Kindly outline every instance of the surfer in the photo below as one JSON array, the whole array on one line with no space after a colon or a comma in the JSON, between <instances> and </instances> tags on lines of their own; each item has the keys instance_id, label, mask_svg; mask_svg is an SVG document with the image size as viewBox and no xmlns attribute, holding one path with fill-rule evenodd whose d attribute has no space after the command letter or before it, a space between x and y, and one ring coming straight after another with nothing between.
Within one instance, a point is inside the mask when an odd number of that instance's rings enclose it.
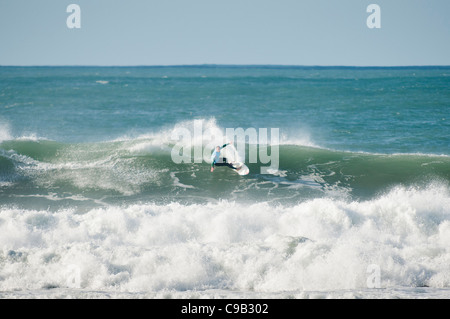
<instances>
[{"instance_id":1,"label":"surfer","mask_svg":"<svg viewBox=\"0 0 450 319\"><path fill-rule=\"evenodd\" d=\"M211 163L212 161L211 168L211 172L213 172L215 166L227 166L233 169L237 169L230 163L228 163L226 158L220 158L220 155L221 149L225 148L226 146L231 144L232 143L227 143L222 146L223 147L217 146L216 147L211 156Z\"/></svg>"}]
</instances>

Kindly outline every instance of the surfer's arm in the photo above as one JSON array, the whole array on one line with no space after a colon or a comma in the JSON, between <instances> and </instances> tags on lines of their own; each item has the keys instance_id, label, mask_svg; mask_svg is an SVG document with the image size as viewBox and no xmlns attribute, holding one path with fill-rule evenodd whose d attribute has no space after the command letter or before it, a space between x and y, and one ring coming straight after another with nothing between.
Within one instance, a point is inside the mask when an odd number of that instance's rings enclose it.
<instances>
[{"instance_id":1,"label":"surfer's arm","mask_svg":"<svg viewBox=\"0 0 450 319\"><path fill-rule=\"evenodd\" d=\"M226 146L231 144L232 143L228 143L224 144L221 148L222 149L226 147Z\"/></svg>"}]
</instances>

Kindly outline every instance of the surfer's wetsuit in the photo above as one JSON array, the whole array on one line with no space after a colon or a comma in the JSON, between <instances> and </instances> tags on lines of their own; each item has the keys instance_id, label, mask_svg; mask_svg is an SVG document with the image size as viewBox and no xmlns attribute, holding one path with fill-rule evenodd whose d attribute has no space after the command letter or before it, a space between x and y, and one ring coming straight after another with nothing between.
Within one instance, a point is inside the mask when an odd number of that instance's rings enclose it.
<instances>
[{"instance_id":1,"label":"surfer's wetsuit","mask_svg":"<svg viewBox=\"0 0 450 319\"><path fill-rule=\"evenodd\" d=\"M220 158L220 151L214 150L211 156L211 167L214 168L214 166L227 166L233 169L237 169L232 164L228 163L226 158L222 158L222 161ZM225 147L230 144L224 144L220 149L226 148Z\"/></svg>"}]
</instances>

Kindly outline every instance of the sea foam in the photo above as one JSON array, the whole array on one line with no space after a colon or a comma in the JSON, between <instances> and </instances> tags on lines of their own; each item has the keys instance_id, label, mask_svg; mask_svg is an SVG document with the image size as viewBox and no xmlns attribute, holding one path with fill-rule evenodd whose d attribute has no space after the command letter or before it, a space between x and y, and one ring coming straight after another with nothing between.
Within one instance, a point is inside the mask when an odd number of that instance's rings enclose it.
<instances>
[{"instance_id":1,"label":"sea foam","mask_svg":"<svg viewBox=\"0 0 450 319\"><path fill-rule=\"evenodd\" d=\"M156 294L169 291L180 293L184 291L238 291L243 294L261 293L267 296L277 296L281 293L303 294L314 291L332 292L342 290L374 292L368 289L369 265L376 265L380 270L380 288L395 289L428 287L438 289L450 287L450 246L450 195L447 186L434 184L422 189L398 187L372 200L362 201L348 201L325 198L317 198L289 206L264 203L246 204L228 201L205 204L184 205L180 203L161 205L151 203L97 208L81 213L72 208L57 211L29 210L2 206L0 217L0 291L11 292L17 289L33 291L48 288L95 290L113 293L135 293ZM74 288L72 272L75 268L78 279Z\"/></svg>"}]
</instances>

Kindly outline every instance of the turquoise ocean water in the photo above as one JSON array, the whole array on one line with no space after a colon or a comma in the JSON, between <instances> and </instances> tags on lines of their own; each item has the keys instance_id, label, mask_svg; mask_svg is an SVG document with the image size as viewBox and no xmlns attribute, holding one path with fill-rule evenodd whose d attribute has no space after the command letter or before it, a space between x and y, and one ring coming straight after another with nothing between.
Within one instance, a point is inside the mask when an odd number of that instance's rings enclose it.
<instances>
[{"instance_id":1,"label":"turquoise ocean water","mask_svg":"<svg viewBox=\"0 0 450 319\"><path fill-rule=\"evenodd\" d=\"M450 277L450 98L450 67L355 68L342 67L210 66L180 66L176 67L0 67L0 289L6 296L26 293L85 296L110 295L238 297L244 296L295 297L336 296L365 297L391 296L412 297L422 293L449 297ZM225 167L210 172L208 140L216 144L228 141L227 129L279 129L278 143L266 145L250 137L241 142L246 152L242 153L251 173L243 178ZM174 133L181 129L192 133L200 122L203 136L184 148L191 153L200 145L204 153L191 161L175 163L171 154L176 144ZM249 158L252 151L274 154L278 150L278 166L267 174L261 174L262 161ZM371 288L367 281L369 265L376 265L381 271L379 290ZM76 281L68 282L68 272L75 269Z\"/></svg>"}]
</instances>

